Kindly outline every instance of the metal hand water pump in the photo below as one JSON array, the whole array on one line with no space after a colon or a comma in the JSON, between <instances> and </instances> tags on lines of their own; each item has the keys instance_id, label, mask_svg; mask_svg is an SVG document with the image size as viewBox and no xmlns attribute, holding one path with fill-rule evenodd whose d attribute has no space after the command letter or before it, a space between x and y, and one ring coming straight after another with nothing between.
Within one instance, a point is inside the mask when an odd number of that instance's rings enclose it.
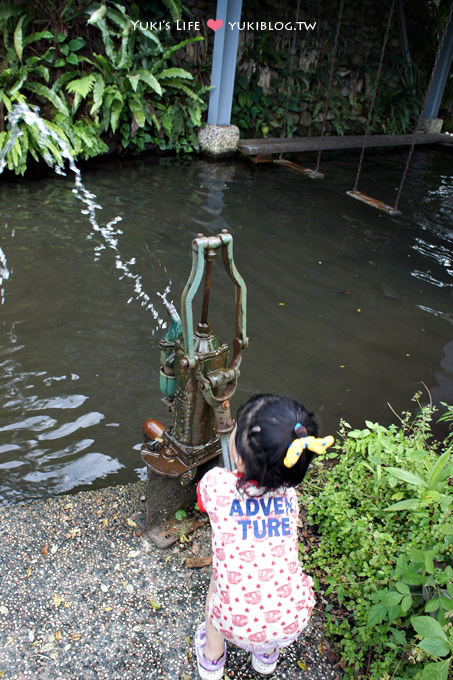
<instances>
[{"instance_id":1,"label":"metal hand water pump","mask_svg":"<svg viewBox=\"0 0 453 680\"><path fill-rule=\"evenodd\" d=\"M234 263L232 237L226 229L216 236L199 235L192 241L192 269L181 297L181 319L173 305L168 305L171 325L159 344L161 357L160 384L164 402L173 414L173 423L168 429L152 418L144 422L143 429L145 440L141 453L148 470L148 487L146 517L146 529L159 546L159 526L177 510L194 504L197 482L208 468L217 463L222 455L225 468L232 469L229 451L229 435L234 426L230 411L230 400L236 389L243 349L247 347L246 324L246 286ZM224 265L235 286L235 336L232 342L231 358L228 363L230 348L211 331L208 321L208 312L213 263L220 250ZM193 300L204 275L204 288L200 321L194 333L192 306Z\"/></svg>"}]
</instances>

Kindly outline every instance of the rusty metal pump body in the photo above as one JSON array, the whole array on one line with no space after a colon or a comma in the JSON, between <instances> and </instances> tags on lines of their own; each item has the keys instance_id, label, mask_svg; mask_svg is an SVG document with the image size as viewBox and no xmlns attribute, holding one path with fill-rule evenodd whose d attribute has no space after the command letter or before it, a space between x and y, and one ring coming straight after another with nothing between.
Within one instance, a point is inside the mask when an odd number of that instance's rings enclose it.
<instances>
[{"instance_id":1,"label":"rusty metal pump body","mask_svg":"<svg viewBox=\"0 0 453 680\"><path fill-rule=\"evenodd\" d=\"M148 486L146 520L146 529L158 545L159 526L177 510L195 503L196 482L209 467L220 462L220 455L227 469L232 469L228 445L229 434L234 425L230 412L230 400L236 389L243 349L249 344L246 335L246 290L245 283L234 265L232 247L232 236L225 230L216 236L206 237L201 234L192 242L192 269L181 299L181 320L173 305L167 305L172 325L160 342L160 383L165 403L174 417L169 429L154 419L147 420L143 426L145 441L141 451L148 473ZM212 262L221 250L225 268L235 284L236 327L231 350L211 330L207 320L212 273ZM204 290L201 319L194 333L193 328L192 302L204 274Z\"/></svg>"}]
</instances>

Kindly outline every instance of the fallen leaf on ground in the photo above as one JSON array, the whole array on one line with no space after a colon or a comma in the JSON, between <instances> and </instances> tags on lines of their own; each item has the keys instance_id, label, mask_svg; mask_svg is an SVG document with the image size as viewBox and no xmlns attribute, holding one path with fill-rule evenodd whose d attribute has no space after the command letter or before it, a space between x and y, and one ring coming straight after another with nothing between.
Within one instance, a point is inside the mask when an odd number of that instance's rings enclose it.
<instances>
[{"instance_id":1,"label":"fallen leaf on ground","mask_svg":"<svg viewBox=\"0 0 453 680\"><path fill-rule=\"evenodd\" d=\"M326 655L329 650L329 647L327 643L323 640L321 640L317 647L320 654L325 655Z\"/></svg>"},{"instance_id":2,"label":"fallen leaf on ground","mask_svg":"<svg viewBox=\"0 0 453 680\"><path fill-rule=\"evenodd\" d=\"M161 605L157 602L153 600L148 600L148 604L155 610L159 610L161 607Z\"/></svg>"},{"instance_id":3,"label":"fallen leaf on ground","mask_svg":"<svg viewBox=\"0 0 453 680\"><path fill-rule=\"evenodd\" d=\"M70 530L69 532L65 534L65 538L68 539L75 539L81 532L80 528L76 527L75 527L71 529Z\"/></svg>"},{"instance_id":4,"label":"fallen leaf on ground","mask_svg":"<svg viewBox=\"0 0 453 680\"><path fill-rule=\"evenodd\" d=\"M210 565L212 561L212 557L210 556L208 557L202 557L186 558L185 563L186 567L191 568L199 568Z\"/></svg>"}]
</instances>

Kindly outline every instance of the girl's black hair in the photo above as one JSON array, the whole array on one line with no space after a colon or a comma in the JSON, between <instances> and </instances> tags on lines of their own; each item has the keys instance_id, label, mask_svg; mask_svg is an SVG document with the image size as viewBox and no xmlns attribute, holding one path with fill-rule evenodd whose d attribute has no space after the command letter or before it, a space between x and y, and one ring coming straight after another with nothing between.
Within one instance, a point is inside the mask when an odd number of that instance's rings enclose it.
<instances>
[{"instance_id":1,"label":"girl's black hair","mask_svg":"<svg viewBox=\"0 0 453 680\"><path fill-rule=\"evenodd\" d=\"M296 464L291 468L287 468L283 463L288 447L297 436L295 430L296 423L301 423L306 429L308 435L318 436L318 427L313 413L308 412L302 404L290 398L271 394L260 394L251 398L238 410L235 443L237 452L244 464L244 472L238 482L238 488L245 489L250 482L255 482L263 489L263 493L284 486L295 486L302 481L314 454L307 449L303 451Z\"/></svg>"}]
</instances>

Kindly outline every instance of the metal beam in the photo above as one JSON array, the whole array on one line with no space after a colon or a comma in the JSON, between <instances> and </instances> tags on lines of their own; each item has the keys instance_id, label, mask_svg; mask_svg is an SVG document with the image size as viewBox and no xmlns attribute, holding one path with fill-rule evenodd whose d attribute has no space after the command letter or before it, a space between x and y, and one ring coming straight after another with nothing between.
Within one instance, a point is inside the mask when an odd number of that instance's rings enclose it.
<instances>
[{"instance_id":1,"label":"metal beam","mask_svg":"<svg viewBox=\"0 0 453 680\"><path fill-rule=\"evenodd\" d=\"M453 18L450 18L449 26L447 31L434 74L432 83L428 95L423 113L424 118L437 118L447 80L450 70L453 54Z\"/></svg>"},{"instance_id":2,"label":"metal beam","mask_svg":"<svg viewBox=\"0 0 453 680\"><path fill-rule=\"evenodd\" d=\"M211 87L208 112L208 124L220 126L230 125L233 93L236 67L239 32L237 27L241 18L242 0L218 0L216 19L223 21L223 26L215 31L213 59L211 75ZM231 25L236 26L233 30Z\"/></svg>"},{"instance_id":3,"label":"metal beam","mask_svg":"<svg viewBox=\"0 0 453 680\"><path fill-rule=\"evenodd\" d=\"M406 64L406 77L407 85L412 86L413 84L413 73L407 34L405 17L403 4L403 0L397 0L396 5L396 11L400 36L402 53Z\"/></svg>"}]
</instances>

